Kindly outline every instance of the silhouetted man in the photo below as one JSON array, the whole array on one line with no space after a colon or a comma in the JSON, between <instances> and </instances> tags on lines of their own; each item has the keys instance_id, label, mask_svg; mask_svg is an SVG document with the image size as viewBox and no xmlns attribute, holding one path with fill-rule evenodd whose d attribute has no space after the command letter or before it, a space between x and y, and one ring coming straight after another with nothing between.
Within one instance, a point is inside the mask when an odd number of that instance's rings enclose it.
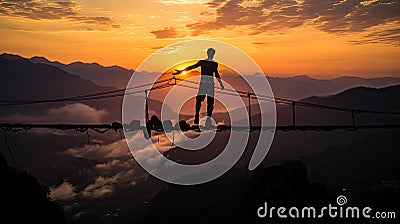
<instances>
[{"instance_id":1,"label":"silhouetted man","mask_svg":"<svg viewBox=\"0 0 400 224\"><path fill-rule=\"evenodd\" d=\"M212 116L212 112L214 108L214 76L213 78L214 73L223 91L224 87L219 75L218 68L218 63L213 60L215 54L215 50L213 48L209 48L207 51L208 58L205 60L200 60L195 64L188 67L181 71L180 72L184 71L188 71L196 68L201 66L201 78L198 93L196 99L196 110L194 122L195 124L199 124L199 114L201 105L207 95L207 115L208 117L206 121L206 125L211 125L210 117Z\"/></svg>"}]
</instances>

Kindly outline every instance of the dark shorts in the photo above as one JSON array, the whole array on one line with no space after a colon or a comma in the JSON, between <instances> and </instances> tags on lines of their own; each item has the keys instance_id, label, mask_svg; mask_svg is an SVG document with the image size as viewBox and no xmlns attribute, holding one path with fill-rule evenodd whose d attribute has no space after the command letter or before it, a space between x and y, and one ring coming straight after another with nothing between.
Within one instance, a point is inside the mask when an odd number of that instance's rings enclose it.
<instances>
[{"instance_id":1,"label":"dark shorts","mask_svg":"<svg viewBox=\"0 0 400 224\"><path fill-rule=\"evenodd\" d=\"M213 84L205 83L200 83L198 93L197 95L199 96L203 96L202 98L206 96L206 95L210 97L214 97L214 84L212 83Z\"/></svg>"}]
</instances>

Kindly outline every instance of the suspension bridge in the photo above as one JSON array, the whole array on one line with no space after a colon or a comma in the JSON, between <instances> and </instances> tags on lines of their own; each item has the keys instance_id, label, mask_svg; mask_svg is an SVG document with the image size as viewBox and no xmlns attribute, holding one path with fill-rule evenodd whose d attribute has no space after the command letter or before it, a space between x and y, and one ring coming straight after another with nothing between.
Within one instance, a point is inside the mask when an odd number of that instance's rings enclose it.
<instances>
[{"instance_id":1,"label":"suspension bridge","mask_svg":"<svg viewBox=\"0 0 400 224\"><path fill-rule=\"evenodd\" d=\"M391 129L400 128L400 124L356 124L356 114L364 113L369 114L392 115L400 115L400 111L386 111L358 108L350 108L311 103L307 102L257 94L243 91L225 88L223 91L215 87L215 92L221 94L233 96L239 96L247 99L247 109L250 126L238 126L220 125L208 127L216 129L219 131L234 130L243 131L266 130L289 131L321 131L344 130L354 131L364 129ZM104 133L110 130L121 131L136 131L140 130L155 131L163 131L167 132L175 130L185 131L192 130L199 130L199 125L191 125L181 121L174 126L167 122L163 122L168 125L159 126L149 125L148 95L150 91L155 91L177 85L184 88L198 89L199 83L174 76L173 77L149 83L114 90L74 96L61 98L55 98L32 100L22 101L24 100L16 100L0 101L0 107L13 107L27 105L67 102L75 102L91 100L97 100L120 97L127 95L133 95L144 94L145 100L144 111L145 109L145 124L140 126L140 121L133 122L135 125L122 124L118 122L114 122L110 124L48 124L44 123L40 124L20 123L0 123L0 127L4 132L8 131L15 132L26 131L37 128L41 128L61 130L73 130L86 133L89 129L99 133ZM292 107L292 125L262 126L252 125L252 120L251 101L253 100L269 102L274 102L281 105L286 105ZM302 107L315 108L344 112L348 112L352 119L352 123L345 125L296 125L296 107Z\"/></svg>"},{"instance_id":2,"label":"suspension bridge","mask_svg":"<svg viewBox=\"0 0 400 224\"><path fill-rule=\"evenodd\" d=\"M149 117L148 96L150 92L174 86L179 86L185 88L197 89L200 83L172 76L172 78L160 80L153 83L148 83L114 90L74 96L61 98L55 98L32 100L12 100L0 101L0 108L14 107L26 105L45 104L65 102L76 102L92 100L99 100L111 98L122 97L126 95L133 95L144 94L145 100L144 111L145 109L145 122L142 126L139 120L132 121L130 124L122 124L118 122L114 122L110 124L85 124L23 123L0 123L0 127L3 131L3 136L11 159L17 168L19 167L13 156L11 149L9 145L6 132L26 132L32 129L75 130L77 132L86 132L88 139L88 145L90 142L89 130L102 134L112 130L119 132L122 140L124 137L121 131L143 131L145 137L150 139L152 130L158 133L162 132L181 131L183 132L191 130L198 131L206 129L215 129L218 131L250 131L265 130L288 131L325 131L342 130L353 131L365 129L400 129L400 124L356 124L356 114L364 113L367 114L392 115L400 115L400 111L383 111L367 109L339 107L292 100L276 97L256 94L252 92L248 92L226 88L222 91L216 88L216 93L234 96L238 95L242 98L247 99L247 109L249 122L249 126L235 126L221 125L206 127L202 127L188 124L183 119L173 126L171 121L165 121L157 125L151 124ZM251 104L252 100L271 102L282 105L286 105L292 107L292 125L263 126L252 125L252 117ZM318 108L335 111L347 112L351 115L352 123L345 125L296 125L296 107Z\"/></svg>"}]
</instances>

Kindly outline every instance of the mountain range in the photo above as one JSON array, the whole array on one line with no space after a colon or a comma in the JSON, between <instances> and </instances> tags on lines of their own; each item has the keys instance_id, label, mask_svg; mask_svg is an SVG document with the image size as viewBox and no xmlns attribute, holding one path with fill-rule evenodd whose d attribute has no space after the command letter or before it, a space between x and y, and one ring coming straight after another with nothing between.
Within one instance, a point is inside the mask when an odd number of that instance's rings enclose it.
<instances>
[{"instance_id":1,"label":"mountain range","mask_svg":"<svg viewBox=\"0 0 400 224\"><path fill-rule=\"evenodd\" d=\"M295 76L286 78L268 77L268 80L276 97L286 98L296 100L313 96L321 96L337 94L347 89L359 86L378 88L384 87L397 84L400 84L400 78L394 77L365 78L357 77L350 77L346 76L332 79L316 79L302 74L302 76ZM51 61L43 57L36 56L29 58L25 58L18 55L3 53L0 57L9 61L18 60L22 60L29 61L35 64L44 64L61 69L66 72L80 77L84 79L89 80L100 86L119 88L125 88L134 70L125 68L118 66L112 66L108 67L95 63L74 62L69 64L64 64L57 61ZM233 75L228 71L220 71L222 78L227 80L231 83L238 83L243 82L241 78Z\"/></svg>"}]
</instances>

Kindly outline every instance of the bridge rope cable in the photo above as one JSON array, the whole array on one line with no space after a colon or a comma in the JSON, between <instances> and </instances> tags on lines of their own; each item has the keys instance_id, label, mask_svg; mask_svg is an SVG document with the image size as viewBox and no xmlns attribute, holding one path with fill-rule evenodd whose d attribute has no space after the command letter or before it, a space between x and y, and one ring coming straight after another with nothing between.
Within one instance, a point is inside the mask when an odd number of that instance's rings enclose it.
<instances>
[{"instance_id":1,"label":"bridge rope cable","mask_svg":"<svg viewBox=\"0 0 400 224\"><path fill-rule=\"evenodd\" d=\"M238 96L238 95L243 98L247 98L247 92L246 94L242 93L238 93L236 94L228 92L225 92L221 90L218 89L214 91L217 93L232 96ZM274 102L287 104L287 103L274 100L267 98L268 99L261 97L250 96L252 100L253 99L257 99L268 102ZM177 86L186 87L184 88L189 88L197 90L198 88L198 87L187 85L179 83L178 82Z\"/></svg>"},{"instance_id":2,"label":"bridge rope cable","mask_svg":"<svg viewBox=\"0 0 400 224\"><path fill-rule=\"evenodd\" d=\"M120 89L108 91L62 98L50 99L35 100L29 101L0 101L0 107L9 106L29 105L36 104L46 103L65 102L74 102L88 100L94 100L110 98L116 97L120 97L126 95L132 95L144 92L145 91L162 89L168 87L175 85L179 85L188 88L196 89L199 87L190 86L181 84L181 82L185 82L193 84L199 85L199 82L173 77L174 78L165 79L152 83L148 83L136 86ZM226 88L223 90L227 91L220 91L219 88L215 87L217 93L233 96L237 96L237 94L242 97L250 97L253 99L257 99L268 102L274 102L280 104L289 105L293 105L312 108L319 108L339 111L343 111L361 113L383 114L396 115L400 115L400 111L382 111L366 109L349 108L332 106L293 100L258 94L256 94L253 92L248 92ZM147 89L130 92L127 90L133 90L161 83L165 83L165 84ZM178 83L170 84L169 81L177 81L175 80L181 81ZM227 93L229 92L233 94Z\"/></svg>"},{"instance_id":3,"label":"bridge rope cable","mask_svg":"<svg viewBox=\"0 0 400 224\"><path fill-rule=\"evenodd\" d=\"M392 115L400 115L400 111L382 111L363 109L359 109L339 107L332 106L312 103L301 101L295 101L293 100L276 97L269 96L260 94L256 94L252 92L248 92L237 90L226 88L224 88L224 90L237 93L242 97L248 97L247 95L249 94L253 96L252 99L258 99L269 102L275 102L280 104L291 105L293 104L293 102L298 106L314 108L318 108L334 110L341 111L353 112L362 113L389 114ZM198 85L200 83L189 80L181 79L177 78L178 80L182 82L186 82ZM223 94L228 95L228 94L224 92L218 91L219 88L215 87L217 90L216 92Z\"/></svg>"},{"instance_id":4,"label":"bridge rope cable","mask_svg":"<svg viewBox=\"0 0 400 224\"><path fill-rule=\"evenodd\" d=\"M242 94L243 96L247 97L247 93L248 95L250 93L252 96L257 97L273 100L274 102L285 103L291 104L292 100L276 97L260 94L256 94L253 92L246 92L244 91L227 88L224 88L224 90L231 92ZM184 79L176 78L177 80L194 84L199 85L199 82L197 82L189 80ZM215 87L215 89L220 89L216 87ZM252 98L255 99L257 98Z\"/></svg>"},{"instance_id":5,"label":"bridge rope cable","mask_svg":"<svg viewBox=\"0 0 400 224\"><path fill-rule=\"evenodd\" d=\"M165 80L160 80L156 82L148 83L121 89L95 93L75 96L63 98L50 99L46 99L27 101L0 101L0 106L15 106L22 105L39 104L44 103L65 102L73 102L87 100L103 99L108 98L123 96L125 91L130 90L141 88L156 84L163 83L169 81L171 81L171 79L163 79ZM117 93L118 94L113 94L113 93ZM118 93L121 92L123 93Z\"/></svg>"},{"instance_id":6,"label":"bridge rope cable","mask_svg":"<svg viewBox=\"0 0 400 224\"><path fill-rule=\"evenodd\" d=\"M255 94L250 92L251 98L254 99L258 99L269 102L273 102L281 104L291 105L291 100L280 98L259 94ZM235 94L230 94L226 92L224 92L225 90L229 92L236 93L241 97L246 98L248 97L249 92L248 92L237 90L226 88L224 88L224 91L223 91L216 87L213 87L216 89L215 92L222 94L233 96L238 96ZM176 78L178 80L182 82L187 82L193 84L199 85L199 83L194 81ZM191 87L189 88L194 88L198 89L198 87ZM180 83L176 84L179 85L183 85ZM186 87L188 86L184 86L185 88Z\"/></svg>"},{"instance_id":7,"label":"bridge rope cable","mask_svg":"<svg viewBox=\"0 0 400 224\"><path fill-rule=\"evenodd\" d=\"M276 97L269 96L260 94L256 94L252 92L247 92L233 89L225 88L224 89L224 90L232 92L236 92L243 95L243 97L247 97L247 93L255 97L251 99L256 99L258 98L267 101L269 101L265 99L270 99L277 103L281 104L292 105L293 101L298 106L314 108L318 108L342 111L362 113L370 113L383 114L400 115L400 111L379 111L375 110L359 109L350 108L338 107L326 105L312 103L301 101L296 101L288 99ZM189 80L182 79L176 78L182 82L186 82L199 85L198 84L200 83ZM218 89L217 87L214 88Z\"/></svg>"}]
</instances>

